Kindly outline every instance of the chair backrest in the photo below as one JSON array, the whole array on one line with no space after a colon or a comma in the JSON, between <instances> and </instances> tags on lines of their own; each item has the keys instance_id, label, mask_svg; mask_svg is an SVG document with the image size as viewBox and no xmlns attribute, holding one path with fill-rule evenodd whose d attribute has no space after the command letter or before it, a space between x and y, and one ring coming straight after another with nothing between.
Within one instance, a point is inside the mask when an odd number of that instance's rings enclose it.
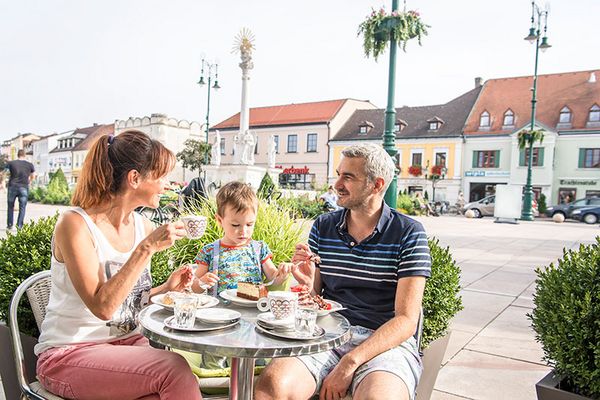
<instances>
[{"instance_id":1,"label":"chair backrest","mask_svg":"<svg viewBox=\"0 0 600 400\"><path fill-rule=\"evenodd\" d=\"M10 331L12 339L14 358L16 366L17 378L22 391L30 398L37 399L45 399L31 389L25 366L25 357L21 340L18 322L18 309L20 301L24 293L27 293L38 327L40 327L46 312L46 307L48 303L50 288L50 270L39 272L28 278L20 284L14 293L11 300L9 314L9 319ZM31 294L28 292L31 288Z\"/></svg>"},{"instance_id":2,"label":"chair backrest","mask_svg":"<svg viewBox=\"0 0 600 400\"><path fill-rule=\"evenodd\" d=\"M418 322L417 325L417 329L414 336L416 340L417 348L420 354L421 352L422 354L421 346L423 331L424 314L423 309L421 306Z\"/></svg>"}]
</instances>

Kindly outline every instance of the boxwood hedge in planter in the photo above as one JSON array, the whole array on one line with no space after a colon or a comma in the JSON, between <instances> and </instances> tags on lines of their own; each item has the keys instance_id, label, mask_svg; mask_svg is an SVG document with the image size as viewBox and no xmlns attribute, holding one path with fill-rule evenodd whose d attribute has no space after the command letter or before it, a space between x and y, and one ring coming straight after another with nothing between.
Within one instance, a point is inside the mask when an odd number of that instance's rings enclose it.
<instances>
[{"instance_id":1,"label":"boxwood hedge in planter","mask_svg":"<svg viewBox=\"0 0 600 400\"><path fill-rule=\"evenodd\" d=\"M600 398L600 237L596 237L596 243L588 245L580 245L579 250L564 250L562 258L543 269L537 268L536 292L534 296L535 307L529 316L538 341L542 344L544 359L562 379L561 389L596 399Z\"/></svg>"},{"instance_id":2,"label":"boxwood hedge in planter","mask_svg":"<svg viewBox=\"0 0 600 400\"><path fill-rule=\"evenodd\" d=\"M460 286L460 270L453 258L448 247L440 247L438 239L433 238L429 240L429 246L432 260L431 271L431 276L427 281L425 288L423 300L424 318L422 342L422 347L426 348L430 343L446 334L451 320L463 307L461 297L459 296Z\"/></svg>"}]
</instances>

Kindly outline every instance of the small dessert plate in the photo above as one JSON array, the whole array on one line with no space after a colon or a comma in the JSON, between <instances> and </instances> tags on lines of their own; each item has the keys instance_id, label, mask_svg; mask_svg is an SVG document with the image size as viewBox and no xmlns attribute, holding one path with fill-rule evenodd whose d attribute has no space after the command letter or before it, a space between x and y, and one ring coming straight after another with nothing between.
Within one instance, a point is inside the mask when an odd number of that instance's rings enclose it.
<instances>
[{"instance_id":1,"label":"small dessert plate","mask_svg":"<svg viewBox=\"0 0 600 400\"><path fill-rule=\"evenodd\" d=\"M215 323L231 323L239 321L241 317L241 313L237 311L224 308L207 308L203 309L197 310L196 314L196 318L201 321L214 324Z\"/></svg>"},{"instance_id":2,"label":"small dessert plate","mask_svg":"<svg viewBox=\"0 0 600 400\"><path fill-rule=\"evenodd\" d=\"M199 332L212 331L231 327L239 323L239 319L233 322L222 324L207 323L196 319L193 328L183 328L175 325L175 316L170 316L172 317L168 317L164 320L164 324L167 328L180 331Z\"/></svg>"},{"instance_id":3,"label":"small dessert plate","mask_svg":"<svg viewBox=\"0 0 600 400\"><path fill-rule=\"evenodd\" d=\"M237 289L226 289L219 294L219 296L226 300L230 301L235 304L246 307L256 307L257 301L253 300L244 299L237 296Z\"/></svg>"},{"instance_id":4,"label":"small dessert plate","mask_svg":"<svg viewBox=\"0 0 600 400\"><path fill-rule=\"evenodd\" d=\"M321 309L317 311L317 316L320 317L327 315L332 312L335 312L344 308L341 304L332 300L330 300L324 299L325 302L330 304L331 305L331 309L327 310L323 309L322 311Z\"/></svg>"},{"instance_id":5,"label":"small dessert plate","mask_svg":"<svg viewBox=\"0 0 600 400\"><path fill-rule=\"evenodd\" d=\"M200 309L213 307L219 303L218 299L214 297L202 294L195 294L198 298L198 303L197 308ZM159 294L151 297L150 300L152 303L157 304L169 310L173 310L175 304L165 304L163 300L164 300L165 294Z\"/></svg>"},{"instance_id":6,"label":"small dessert plate","mask_svg":"<svg viewBox=\"0 0 600 400\"><path fill-rule=\"evenodd\" d=\"M265 312L257 314L257 320L261 322L267 326L278 327L294 327L294 317L293 315L288 318L284 319L276 319L272 312Z\"/></svg>"}]
</instances>

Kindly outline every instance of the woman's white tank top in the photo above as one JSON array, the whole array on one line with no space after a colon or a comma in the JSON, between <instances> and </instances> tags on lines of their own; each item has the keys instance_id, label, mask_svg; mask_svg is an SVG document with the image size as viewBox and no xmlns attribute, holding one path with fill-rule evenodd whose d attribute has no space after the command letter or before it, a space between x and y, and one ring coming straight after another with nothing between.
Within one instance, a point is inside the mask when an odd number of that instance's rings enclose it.
<instances>
[{"instance_id":1,"label":"woman's white tank top","mask_svg":"<svg viewBox=\"0 0 600 400\"><path fill-rule=\"evenodd\" d=\"M46 315L43 322L39 342L35 347L36 356L53 347L62 347L78 343L99 342L105 342L120 338L124 338L138 332L138 324L137 317L140 310L148 303L152 282L149 263L142 273L134 287L123 303L116 311L110 320L105 321L94 316L81 299L72 284L64 263L59 262L54 256L54 247L52 244L51 273L52 285ZM75 208L66 212L76 212L82 216L92 236L99 263L97 266L99 274L103 274L106 280L115 275L130 257L133 251L146 235L142 216L134 212L135 241L131 249L125 253L115 250L98 227L84 210L80 208Z\"/></svg>"}]
</instances>

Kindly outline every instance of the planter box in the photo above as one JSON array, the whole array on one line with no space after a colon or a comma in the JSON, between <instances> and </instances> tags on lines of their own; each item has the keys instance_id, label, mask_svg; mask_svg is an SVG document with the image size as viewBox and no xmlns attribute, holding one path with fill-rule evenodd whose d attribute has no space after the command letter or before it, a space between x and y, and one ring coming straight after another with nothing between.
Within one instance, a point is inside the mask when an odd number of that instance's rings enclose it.
<instances>
[{"instance_id":1,"label":"planter box","mask_svg":"<svg viewBox=\"0 0 600 400\"><path fill-rule=\"evenodd\" d=\"M3 356L0 359L0 373L6 399L17 399L21 398L21 392L19 383L17 379L15 362L13 353L12 342L9 329L4 323L0 322L0 351ZM33 348L38 341L34 338L21 334L22 343L26 357L25 361L25 366L27 375L30 379L36 376L36 357L27 357L27 355L33 355Z\"/></svg>"},{"instance_id":2,"label":"planter box","mask_svg":"<svg viewBox=\"0 0 600 400\"><path fill-rule=\"evenodd\" d=\"M591 398L572 393L558 388L561 382L558 377L556 377L553 369L541 380L536 384L537 400L591 400Z\"/></svg>"},{"instance_id":3,"label":"planter box","mask_svg":"<svg viewBox=\"0 0 600 400\"><path fill-rule=\"evenodd\" d=\"M422 360L424 369L418 384L417 389L416 400L429 400L433 391L434 387L441 365L445 353L450 339L451 332L448 332L448 334L430 343L428 347L424 350Z\"/></svg>"}]
</instances>

